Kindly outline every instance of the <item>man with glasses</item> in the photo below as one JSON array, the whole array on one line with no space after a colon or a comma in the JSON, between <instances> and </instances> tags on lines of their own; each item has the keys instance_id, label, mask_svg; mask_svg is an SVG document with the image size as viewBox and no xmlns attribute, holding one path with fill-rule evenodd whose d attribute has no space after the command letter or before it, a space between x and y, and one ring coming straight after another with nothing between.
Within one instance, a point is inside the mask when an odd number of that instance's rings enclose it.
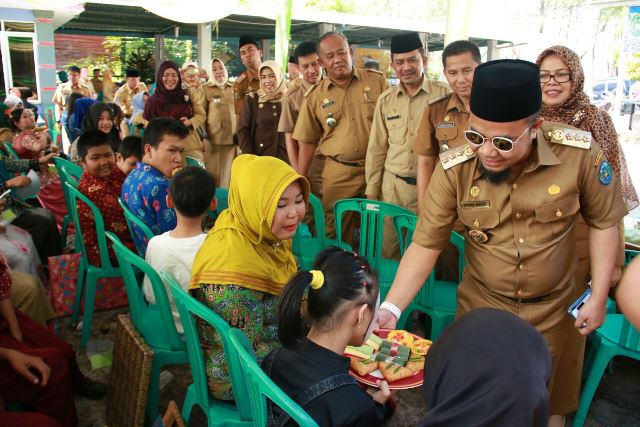
<instances>
[{"instance_id":1,"label":"man with glasses","mask_svg":"<svg viewBox=\"0 0 640 427\"><path fill-rule=\"evenodd\" d=\"M554 381L574 381L578 390L580 376L566 370L556 370L560 358L572 355L575 359L574 369L581 370L584 340L578 345L566 339L574 326L585 336L603 324L605 304L618 251L618 223L626 213L619 186L602 151L590 134L559 123L544 123L538 116L541 105L540 71L534 63L518 60L500 60L486 63L476 67L470 99L470 117L465 136L469 144L443 154L430 182L421 216L411 244L402 260L393 285L380 311L378 327L393 328L403 309L407 307L428 276L447 241L454 222L458 217L465 226L465 249L466 265L463 279L458 288L458 314L482 307L492 307L511 312L530 322L544 337L550 348L554 369L549 387L552 391ZM575 272L576 266L574 226L580 214L590 227L590 248L592 263L592 293L574 321L566 312L575 297ZM566 402L552 393L550 397L550 414L564 415L577 407L577 402Z\"/></svg>"},{"instance_id":2,"label":"man with glasses","mask_svg":"<svg viewBox=\"0 0 640 427\"><path fill-rule=\"evenodd\" d=\"M416 213L417 207L416 176L416 157L413 151L414 136L423 112L428 102L446 96L450 91L449 86L442 82L429 80L424 73L427 62L425 50L418 34L414 32L391 37L391 64L400 82L397 86L388 89L378 98L368 145L365 167L367 185L366 194L368 198L377 199L404 207ZM393 225L390 220L385 223L383 250L383 256L387 258L399 257L400 252Z\"/></svg>"},{"instance_id":3,"label":"man with glasses","mask_svg":"<svg viewBox=\"0 0 640 427\"><path fill-rule=\"evenodd\" d=\"M288 157L293 168L298 171L298 162L299 148L298 141L293 138L293 133L304 98L305 93L314 85L322 80L322 68L317 51L317 43L313 41L306 41L299 44L295 49L292 57L290 58L301 78L295 77L296 83L289 87L289 91L282 103L282 110L279 122L278 132L284 132ZM322 192L322 169L324 165L324 157L317 149L308 172L312 193L321 198Z\"/></svg>"},{"instance_id":4,"label":"man with glasses","mask_svg":"<svg viewBox=\"0 0 640 427\"><path fill-rule=\"evenodd\" d=\"M68 96L72 93L79 93L86 97L91 97L94 95L88 86L84 84L80 81L80 68L74 65L68 67L67 74L69 80L64 83L60 83L57 87L53 97L53 102L56 107L55 110L56 120L59 121Z\"/></svg>"}]
</instances>

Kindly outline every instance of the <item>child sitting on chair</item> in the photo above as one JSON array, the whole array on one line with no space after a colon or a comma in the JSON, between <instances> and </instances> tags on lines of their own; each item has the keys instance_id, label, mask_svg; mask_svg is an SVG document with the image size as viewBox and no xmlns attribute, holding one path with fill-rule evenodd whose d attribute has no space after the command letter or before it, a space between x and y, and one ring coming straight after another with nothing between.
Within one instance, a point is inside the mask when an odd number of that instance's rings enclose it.
<instances>
[{"instance_id":1,"label":"child sitting on chair","mask_svg":"<svg viewBox=\"0 0 640 427\"><path fill-rule=\"evenodd\" d=\"M97 130L84 132L78 139L77 148L83 170L78 189L93 202L102 214L105 230L114 232L123 243L130 249L135 249L122 209L118 202L125 176L123 172L116 166L116 159L107 134ZM83 234L83 238L89 260L92 265L100 265L100 259L97 236L93 217L89 208L84 202L78 202L78 213ZM111 259L115 264L115 255L110 247L109 255Z\"/></svg>"},{"instance_id":2,"label":"child sitting on chair","mask_svg":"<svg viewBox=\"0 0 640 427\"><path fill-rule=\"evenodd\" d=\"M185 290L189 290L192 266L195 256L207 236L202 229L202 224L209 210L214 211L217 203L214 196L216 188L215 181L212 175L204 169L196 166L187 166L176 173L171 180L167 197L167 206L176 210L177 224L174 229L152 238L149 242L145 256L146 262L156 270L171 273ZM182 334L183 329L176 306L171 293L167 286L167 292L178 332ZM147 301L155 304L155 299L151 285L146 277L144 283L144 291Z\"/></svg>"},{"instance_id":3,"label":"child sitting on chair","mask_svg":"<svg viewBox=\"0 0 640 427\"><path fill-rule=\"evenodd\" d=\"M287 284L280 298L278 326L278 335L284 347L273 351L263 360L262 367L275 383L279 385L289 396L295 398L305 393L304 401L297 401L319 425L352 425L373 426L382 424L385 411L385 404L391 395L386 381L377 381L378 388L369 388L365 391L348 375L350 360L342 355L347 345L360 346L367 340L375 325L380 301L377 279L366 260L356 254L337 248L329 248L317 255L314 265L315 270L298 272ZM296 425L274 405L268 411L271 421L276 421L276 425Z\"/></svg>"},{"instance_id":4,"label":"child sitting on chair","mask_svg":"<svg viewBox=\"0 0 640 427\"><path fill-rule=\"evenodd\" d=\"M135 168L137 163L141 161L143 156L142 152L143 152L142 138L138 136L127 136L122 141L116 153L116 165L121 170L124 175L128 175Z\"/></svg>"}]
</instances>

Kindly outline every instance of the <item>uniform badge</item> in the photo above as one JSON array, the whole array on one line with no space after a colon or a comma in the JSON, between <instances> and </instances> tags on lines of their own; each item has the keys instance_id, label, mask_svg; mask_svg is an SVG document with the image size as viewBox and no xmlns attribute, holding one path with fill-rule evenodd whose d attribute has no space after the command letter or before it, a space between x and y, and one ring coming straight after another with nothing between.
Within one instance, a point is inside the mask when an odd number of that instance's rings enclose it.
<instances>
[{"instance_id":1,"label":"uniform badge","mask_svg":"<svg viewBox=\"0 0 640 427\"><path fill-rule=\"evenodd\" d=\"M480 243L484 243L488 241L488 236L483 232L479 230L469 230L469 235L475 242Z\"/></svg>"},{"instance_id":2,"label":"uniform badge","mask_svg":"<svg viewBox=\"0 0 640 427\"><path fill-rule=\"evenodd\" d=\"M446 143L449 141L445 141L442 145L440 151L441 153L446 152L450 148L448 144Z\"/></svg>"},{"instance_id":3,"label":"uniform badge","mask_svg":"<svg viewBox=\"0 0 640 427\"><path fill-rule=\"evenodd\" d=\"M332 105L335 104L335 100L324 99L322 104L321 107L322 109L327 108Z\"/></svg>"},{"instance_id":4,"label":"uniform badge","mask_svg":"<svg viewBox=\"0 0 640 427\"><path fill-rule=\"evenodd\" d=\"M474 219L473 226L477 228L480 227L481 224L480 223L478 219L476 219L478 218Z\"/></svg>"},{"instance_id":5,"label":"uniform badge","mask_svg":"<svg viewBox=\"0 0 640 427\"><path fill-rule=\"evenodd\" d=\"M447 114L444 118L444 121L447 122L451 119L450 118Z\"/></svg>"},{"instance_id":6,"label":"uniform badge","mask_svg":"<svg viewBox=\"0 0 640 427\"><path fill-rule=\"evenodd\" d=\"M591 145L592 136L590 132L569 128L560 129L556 128L551 133L551 142L557 144L575 147L585 149L590 149Z\"/></svg>"},{"instance_id":7,"label":"uniform badge","mask_svg":"<svg viewBox=\"0 0 640 427\"><path fill-rule=\"evenodd\" d=\"M549 186L547 190L548 194L551 195L556 195L560 193L560 188L558 185L552 184L554 185Z\"/></svg>"},{"instance_id":8,"label":"uniform badge","mask_svg":"<svg viewBox=\"0 0 640 427\"><path fill-rule=\"evenodd\" d=\"M476 198L480 195L480 189L479 187L474 185L470 188L469 193L471 197Z\"/></svg>"},{"instance_id":9,"label":"uniform badge","mask_svg":"<svg viewBox=\"0 0 640 427\"><path fill-rule=\"evenodd\" d=\"M330 115L329 116L326 120L326 124L331 128L335 128L337 124L337 122L335 118Z\"/></svg>"},{"instance_id":10,"label":"uniform badge","mask_svg":"<svg viewBox=\"0 0 640 427\"><path fill-rule=\"evenodd\" d=\"M599 169L598 178L601 184L605 185L609 185L611 183L612 179L612 173L611 168L608 162L605 159L600 165Z\"/></svg>"},{"instance_id":11,"label":"uniform badge","mask_svg":"<svg viewBox=\"0 0 640 427\"><path fill-rule=\"evenodd\" d=\"M367 103L368 102L372 102L369 96L369 94L370 90L371 90L369 86L365 86L364 89L363 95Z\"/></svg>"},{"instance_id":12,"label":"uniform badge","mask_svg":"<svg viewBox=\"0 0 640 427\"><path fill-rule=\"evenodd\" d=\"M601 161L604 156L604 151L601 149L600 149L596 156L593 166L596 167L600 164Z\"/></svg>"},{"instance_id":13,"label":"uniform badge","mask_svg":"<svg viewBox=\"0 0 640 427\"><path fill-rule=\"evenodd\" d=\"M444 169L446 170L456 165L464 162L476 156L471 147L467 144L465 145L456 147L448 150L439 154L439 157Z\"/></svg>"},{"instance_id":14,"label":"uniform badge","mask_svg":"<svg viewBox=\"0 0 640 427\"><path fill-rule=\"evenodd\" d=\"M265 105L261 103L257 106L260 108L263 108L264 106Z\"/></svg>"}]
</instances>

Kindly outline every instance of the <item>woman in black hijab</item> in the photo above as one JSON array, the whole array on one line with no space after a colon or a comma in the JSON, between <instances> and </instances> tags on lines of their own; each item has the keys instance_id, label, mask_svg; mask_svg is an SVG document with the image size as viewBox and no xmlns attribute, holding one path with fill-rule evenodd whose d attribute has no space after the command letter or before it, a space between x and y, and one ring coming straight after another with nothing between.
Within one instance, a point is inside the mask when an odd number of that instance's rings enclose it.
<instances>
[{"instance_id":1,"label":"woman in black hijab","mask_svg":"<svg viewBox=\"0 0 640 427\"><path fill-rule=\"evenodd\" d=\"M460 425L469 426L493 426L546 427L549 413L547 384L551 373L551 356L543 338L532 326L513 314L496 309L485 308L472 311L462 316L432 345L425 362L425 377L423 389L427 407L427 414L417 425L425 427Z\"/></svg>"}]
</instances>

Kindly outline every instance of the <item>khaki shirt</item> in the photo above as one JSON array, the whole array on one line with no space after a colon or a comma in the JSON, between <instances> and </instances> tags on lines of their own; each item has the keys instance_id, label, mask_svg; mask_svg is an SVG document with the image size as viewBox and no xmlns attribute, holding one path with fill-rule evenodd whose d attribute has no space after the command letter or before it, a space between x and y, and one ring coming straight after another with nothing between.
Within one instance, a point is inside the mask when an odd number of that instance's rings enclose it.
<instances>
[{"instance_id":1,"label":"khaki shirt","mask_svg":"<svg viewBox=\"0 0 640 427\"><path fill-rule=\"evenodd\" d=\"M312 85L300 78L301 82L296 84L296 86L289 90L282 102L282 111L278 127L278 132L287 133L293 133L304 98L304 94L310 89Z\"/></svg>"},{"instance_id":2,"label":"khaki shirt","mask_svg":"<svg viewBox=\"0 0 640 427\"><path fill-rule=\"evenodd\" d=\"M68 96L72 93L79 93L86 97L92 97L92 93L88 86L87 86L79 82L77 86L73 86L69 80L68 82L59 84L57 87L53 97L53 103L63 107L66 105L66 101Z\"/></svg>"},{"instance_id":3,"label":"khaki shirt","mask_svg":"<svg viewBox=\"0 0 640 427\"><path fill-rule=\"evenodd\" d=\"M480 161L473 153L468 160L444 170L442 161L436 167L427 192L425 203L413 240L417 245L438 250L444 248L448 241L452 226L458 217L465 226L465 250L466 266L461 286L486 294L493 294L508 298L524 299L550 295L572 286L576 266L574 225L580 213L590 227L605 229L618 223L627 212L616 177L612 176L610 184L603 183L602 168L606 169L604 153L593 139L588 150L560 144L552 135L553 130L575 130L562 123L545 122L537 134L537 141L527 166L515 181L493 184L481 177L479 170ZM488 239L484 242L471 237L483 233Z\"/></svg>"},{"instance_id":4,"label":"khaki shirt","mask_svg":"<svg viewBox=\"0 0 640 427\"><path fill-rule=\"evenodd\" d=\"M378 198L381 191L384 169L398 176L416 178L417 159L413 151L413 145L417 126L429 101L440 98L450 92L449 86L444 83L423 78L422 86L414 96L408 96L402 85L387 89L378 99L369 139L365 165L365 171L367 184L366 195Z\"/></svg>"},{"instance_id":5,"label":"khaki shirt","mask_svg":"<svg viewBox=\"0 0 640 427\"><path fill-rule=\"evenodd\" d=\"M336 85L328 78L315 85L306 93L294 131L293 138L301 142L312 143L319 143L320 152L325 156L332 156L344 161L354 161L363 160L366 156L367 146L377 99L388 86L383 74L377 71L358 69L354 67L352 72L353 76L347 87L343 88ZM333 127L329 126L328 121L332 118L337 124Z\"/></svg>"},{"instance_id":6,"label":"khaki shirt","mask_svg":"<svg viewBox=\"0 0 640 427\"><path fill-rule=\"evenodd\" d=\"M126 83L121 86L116 92L114 97L114 101L122 110L124 115L128 117L132 115L133 111L132 98L136 95L147 91L147 87L143 82L139 82L138 86L132 90Z\"/></svg>"},{"instance_id":7,"label":"khaki shirt","mask_svg":"<svg viewBox=\"0 0 640 427\"><path fill-rule=\"evenodd\" d=\"M254 74L248 70L246 70L238 76L233 85L234 96L235 100L235 112L238 116L243 109L245 96L250 93L259 90L260 84L259 76Z\"/></svg>"},{"instance_id":8,"label":"khaki shirt","mask_svg":"<svg viewBox=\"0 0 640 427\"><path fill-rule=\"evenodd\" d=\"M466 143L463 133L468 123L469 118L469 114L466 110L463 103L457 94L454 93L434 102L430 102L423 114L417 133L413 147L416 154L431 157L435 157L441 152L451 148L457 147Z\"/></svg>"},{"instance_id":9,"label":"khaki shirt","mask_svg":"<svg viewBox=\"0 0 640 427\"><path fill-rule=\"evenodd\" d=\"M233 136L236 132L236 121L234 103L233 85L228 82L223 88L213 85L206 85L202 87L204 92L207 108L207 123L206 127L208 136L208 141L213 145L233 145Z\"/></svg>"}]
</instances>

